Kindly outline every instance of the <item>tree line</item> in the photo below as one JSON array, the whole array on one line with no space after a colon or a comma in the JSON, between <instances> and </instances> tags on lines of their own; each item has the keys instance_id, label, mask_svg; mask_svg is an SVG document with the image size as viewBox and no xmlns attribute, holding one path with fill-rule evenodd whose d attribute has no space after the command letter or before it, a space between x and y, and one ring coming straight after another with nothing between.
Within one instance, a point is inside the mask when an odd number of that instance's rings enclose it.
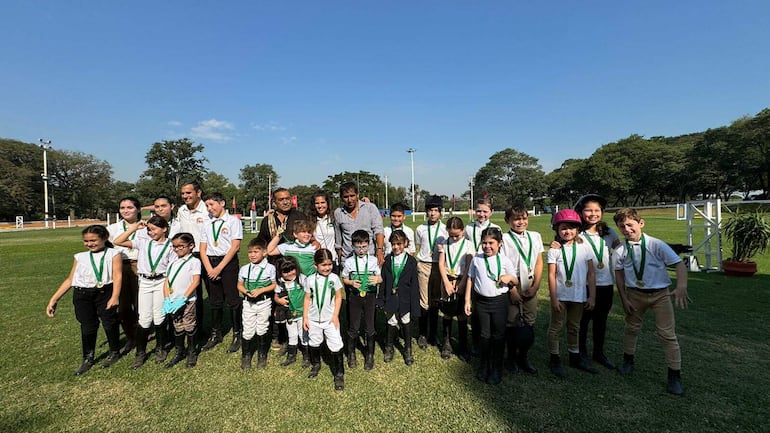
<instances>
[{"instance_id":1,"label":"tree line","mask_svg":"<svg viewBox=\"0 0 770 433\"><path fill-rule=\"evenodd\" d=\"M700 132L671 137L658 136L646 138L636 134L601 146L587 159L566 159L559 168L546 174L536 158L509 147L491 155L488 162L476 172L468 189L451 197L443 196L446 208L467 209L472 187L474 198L490 198L497 210L513 205L538 206L571 206L583 193L603 194L613 206L638 206L719 197L726 201L736 194L746 197L751 191L761 191L764 198L770 191L770 109L765 109L754 116L745 116L727 125ZM182 182L191 179L199 180L206 191L218 191L236 200L236 212L248 212L253 200L259 215L267 208L269 190L281 185L280 176L270 164L258 163L242 167L238 173L239 184L235 185L224 175L207 168L203 145L185 138L152 143L145 157L147 168L135 183L115 180L110 163L81 152L54 149L48 150L49 213L60 219L68 217L103 217L106 212L116 212L119 198L133 195L148 205L158 195L177 196ZM9 221L19 214L28 219L43 219L42 151L38 145L10 139L0 139L0 220ZM327 177L321 184L290 186L291 193L297 196L300 207L307 206L311 194L320 189L335 194L341 182L354 181L359 185L360 193L382 208L386 204L385 182L380 176L366 171L344 171ZM410 187L387 184L387 202L411 203ZM432 193L415 186L416 198L422 199Z\"/></svg>"}]
</instances>

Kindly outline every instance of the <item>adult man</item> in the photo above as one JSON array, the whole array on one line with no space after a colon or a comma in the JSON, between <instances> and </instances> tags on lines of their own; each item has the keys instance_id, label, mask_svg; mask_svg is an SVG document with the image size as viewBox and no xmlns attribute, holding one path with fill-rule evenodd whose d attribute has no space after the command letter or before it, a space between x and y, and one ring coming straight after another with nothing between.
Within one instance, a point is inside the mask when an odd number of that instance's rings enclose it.
<instances>
[{"instance_id":1,"label":"adult man","mask_svg":"<svg viewBox=\"0 0 770 433\"><path fill-rule=\"evenodd\" d=\"M357 185L352 182L345 182L340 187L340 195L342 203L342 207L335 210L334 214L335 234L335 247L341 261L353 254L353 247L351 239L352 233L358 230L366 230L375 241L369 243L369 254L376 254L380 267L384 261L384 232L382 218L377 207L371 203L360 200Z\"/></svg>"},{"instance_id":2,"label":"adult man","mask_svg":"<svg viewBox=\"0 0 770 433\"><path fill-rule=\"evenodd\" d=\"M182 199L184 203L178 210L177 217L180 227L180 232L186 232L192 234L195 240L195 245L193 253L195 257L200 259L200 241L202 228L210 219L205 203L202 200L202 189L200 185L197 181L191 180L182 184L180 191ZM202 329L203 319L203 289L202 278L196 289L196 310L198 329ZM196 350L190 349L188 356L194 356Z\"/></svg>"},{"instance_id":3,"label":"adult man","mask_svg":"<svg viewBox=\"0 0 770 433\"><path fill-rule=\"evenodd\" d=\"M294 240L293 229L295 221L302 220L306 220L310 221L303 213L292 206L291 195L289 189L280 187L273 191L272 196L272 201L274 208L267 213L261 222L259 231L256 238L268 245L272 239L278 233L282 234L279 244ZM288 348L288 335L285 328L281 326L276 326L274 319L274 314L271 314L270 326L273 339L273 348L281 348L280 355ZM275 266L281 256L269 256L268 261Z\"/></svg>"}]
</instances>

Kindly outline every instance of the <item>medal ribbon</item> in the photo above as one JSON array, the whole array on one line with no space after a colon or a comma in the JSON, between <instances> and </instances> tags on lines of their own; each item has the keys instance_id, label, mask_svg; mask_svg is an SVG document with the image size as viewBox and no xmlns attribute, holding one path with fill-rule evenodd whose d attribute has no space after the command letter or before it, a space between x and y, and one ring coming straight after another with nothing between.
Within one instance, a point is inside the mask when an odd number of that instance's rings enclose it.
<instances>
[{"instance_id":1,"label":"medal ribbon","mask_svg":"<svg viewBox=\"0 0 770 433\"><path fill-rule=\"evenodd\" d=\"M594 253L597 259L598 263L603 263L603 257L605 242L600 236L599 240L600 246L598 253L592 238L593 237L589 234L587 232L585 237L588 241L591 246Z\"/></svg>"},{"instance_id":2,"label":"medal ribbon","mask_svg":"<svg viewBox=\"0 0 770 433\"><path fill-rule=\"evenodd\" d=\"M151 272L154 273L166 251L170 243L167 239L157 259L153 264L152 251L152 240L148 244L148 249L147 254L149 261Z\"/></svg>"},{"instance_id":3,"label":"medal ribbon","mask_svg":"<svg viewBox=\"0 0 770 433\"><path fill-rule=\"evenodd\" d=\"M218 239L220 235L220 233L225 222L224 220L219 220L220 223L218 228L215 227L217 221L215 220L216 221L212 221L212 230L214 241L214 242L218 242Z\"/></svg>"},{"instance_id":4,"label":"medal ribbon","mask_svg":"<svg viewBox=\"0 0 770 433\"><path fill-rule=\"evenodd\" d=\"M402 262L399 266L395 266L395 255L392 255L391 260L391 270L394 276L393 288L397 288L400 278L400 276L404 268L407 261L407 257L405 255Z\"/></svg>"},{"instance_id":5,"label":"medal ribbon","mask_svg":"<svg viewBox=\"0 0 770 433\"><path fill-rule=\"evenodd\" d=\"M473 225L473 237L474 247L474 251L478 251L480 239L480 237L478 238L479 240L477 241L476 231L478 223L478 222Z\"/></svg>"},{"instance_id":6,"label":"medal ribbon","mask_svg":"<svg viewBox=\"0 0 770 433\"><path fill-rule=\"evenodd\" d=\"M319 322L321 317L322 311L325 301L326 290L327 290L329 275L326 276L323 285L323 291L320 297L318 295L318 278L316 273L315 282L315 289L314 287L315 293L316 303L318 310L319 318Z\"/></svg>"},{"instance_id":7,"label":"medal ribbon","mask_svg":"<svg viewBox=\"0 0 770 433\"><path fill-rule=\"evenodd\" d=\"M567 262L566 251L566 246L562 245L561 252L564 264L565 271L566 281L572 281L572 276L574 269L576 257L576 243L573 239L572 246L572 255L571 262L568 266Z\"/></svg>"},{"instance_id":8,"label":"medal ribbon","mask_svg":"<svg viewBox=\"0 0 770 433\"><path fill-rule=\"evenodd\" d=\"M362 283L360 289L359 287L359 292L366 292L368 284L368 253L365 257L365 262L364 277L362 280L359 268L358 257L356 256L354 261L356 266L356 276L358 280Z\"/></svg>"},{"instance_id":9,"label":"medal ribbon","mask_svg":"<svg viewBox=\"0 0 770 433\"><path fill-rule=\"evenodd\" d=\"M261 268L259 273L254 281L252 282L250 277L253 263L252 265L250 262L249 266L246 280L244 282L248 292L250 292L256 289L260 288L260 283L261 277L266 267L266 266Z\"/></svg>"},{"instance_id":10,"label":"medal ribbon","mask_svg":"<svg viewBox=\"0 0 770 433\"><path fill-rule=\"evenodd\" d=\"M122 224L124 232L127 231L128 231L126 221L124 220L123 219ZM136 236L136 231L129 236L129 240L134 240Z\"/></svg>"},{"instance_id":11,"label":"medal ribbon","mask_svg":"<svg viewBox=\"0 0 770 433\"><path fill-rule=\"evenodd\" d=\"M458 262L461 255L464 250L464 245L466 240L467 239L463 238L459 247L456 255L454 259L452 259L451 254L451 249L449 244L447 244L447 257L450 271L454 271L455 267ZM475 231L475 226L473 230ZM475 239L475 232L474 236Z\"/></svg>"},{"instance_id":12,"label":"medal ribbon","mask_svg":"<svg viewBox=\"0 0 770 433\"><path fill-rule=\"evenodd\" d=\"M528 253L525 257L523 249L518 239L511 230L508 232L509 236L513 242L519 253L521 258L523 259L526 265L528 270L528 274L532 273L531 272L531 267L532 245L531 234L527 231L526 233L529 245Z\"/></svg>"},{"instance_id":13,"label":"medal ribbon","mask_svg":"<svg viewBox=\"0 0 770 433\"><path fill-rule=\"evenodd\" d=\"M91 265L97 280L97 284L102 282L102 278L106 253L106 247L103 251L103 254L101 258L100 263L99 269L97 269L96 265L93 258L93 252L90 252L90 256L89 254Z\"/></svg>"},{"instance_id":14,"label":"medal ribbon","mask_svg":"<svg viewBox=\"0 0 770 433\"><path fill-rule=\"evenodd\" d=\"M431 232L430 228L431 226L429 223L427 226L427 230L429 245L431 253L432 254L434 250L434 246L437 238L441 223L439 220L436 224L436 231L431 241Z\"/></svg>"},{"instance_id":15,"label":"medal ribbon","mask_svg":"<svg viewBox=\"0 0 770 433\"><path fill-rule=\"evenodd\" d=\"M643 277L646 260L646 244L644 235L642 233L641 240L641 257L638 269L637 268L633 246L626 239L626 247L631 258L633 268L637 281L643 281Z\"/></svg>"},{"instance_id":16,"label":"medal ribbon","mask_svg":"<svg viewBox=\"0 0 770 433\"><path fill-rule=\"evenodd\" d=\"M500 256L499 254L495 255L497 266L497 275L495 276L491 271L489 263L488 258L487 256L484 257L486 266L487 276L491 279L496 283L499 280L501 272L501 263Z\"/></svg>"},{"instance_id":17,"label":"medal ribbon","mask_svg":"<svg viewBox=\"0 0 770 433\"><path fill-rule=\"evenodd\" d=\"M193 256L191 255L186 259L185 259L173 274L173 275L169 277L169 289L173 289L173 284L177 277L180 271L184 266ZM172 269L174 263L172 263L169 267L169 274L171 274L171 267Z\"/></svg>"}]
</instances>

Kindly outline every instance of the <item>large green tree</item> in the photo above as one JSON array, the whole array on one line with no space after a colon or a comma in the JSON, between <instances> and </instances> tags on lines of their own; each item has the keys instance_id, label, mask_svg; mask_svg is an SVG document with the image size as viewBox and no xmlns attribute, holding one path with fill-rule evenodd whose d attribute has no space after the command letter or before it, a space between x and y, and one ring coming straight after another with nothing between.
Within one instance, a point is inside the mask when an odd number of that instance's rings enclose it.
<instances>
[{"instance_id":1,"label":"large green tree","mask_svg":"<svg viewBox=\"0 0 770 433\"><path fill-rule=\"evenodd\" d=\"M148 168L141 174L137 187L144 199L150 199L158 195L164 194L172 197L178 195L182 182L189 180L196 180L202 183L205 177L207 170L205 166L207 159L201 155L204 149L204 145L198 144L187 138L175 140L166 140L154 143L147 152L145 159Z\"/></svg>"},{"instance_id":2,"label":"large green tree","mask_svg":"<svg viewBox=\"0 0 770 433\"><path fill-rule=\"evenodd\" d=\"M103 212L113 206L109 201L111 197L109 191L113 184L112 177L112 167L108 162L97 159L93 156L79 152L63 151L49 151L48 171L49 177L49 193L53 199L50 213L60 219L64 218L68 214L77 217L89 217L102 216Z\"/></svg>"},{"instance_id":3,"label":"large green tree","mask_svg":"<svg viewBox=\"0 0 770 433\"><path fill-rule=\"evenodd\" d=\"M345 171L327 177L322 186L324 190L329 192L333 197L339 197L339 191L340 185L346 182L354 182L358 187L360 197L368 197L374 203L381 207L380 203L384 204L384 183L379 175L374 174L367 171L361 171L355 172Z\"/></svg>"},{"instance_id":4,"label":"large green tree","mask_svg":"<svg viewBox=\"0 0 770 433\"><path fill-rule=\"evenodd\" d=\"M0 220L11 221L18 215L28 218L34 217L39 218L42 214L43 203L42 190L42 151L35 145L14 140L0 139Z\"/></svg>"},{"instance_id":5,"label":"large green tree","mask_svg":"<svg viewBox=\"0 0 770 433\"><path fill-rule=\"evenodd\" d=\"M545 175L537 158L511 148L507 148L492 155L486 165L477 172L474 178L474 193L476 198L487 196L491 198L496 208L501 208L517 204L529 205L536 199L544 195L546 188Z\"/></svg>"}]
</instances>

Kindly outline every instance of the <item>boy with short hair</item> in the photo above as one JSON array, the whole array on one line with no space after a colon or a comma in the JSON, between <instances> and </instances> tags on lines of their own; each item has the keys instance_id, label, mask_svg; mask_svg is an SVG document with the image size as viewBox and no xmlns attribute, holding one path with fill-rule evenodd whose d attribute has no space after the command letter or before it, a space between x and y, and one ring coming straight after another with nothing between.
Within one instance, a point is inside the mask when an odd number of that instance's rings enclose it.
<instances>
[{"instance_id":1,"label":"boy with short hair","mask_svg":"<svg viewBox=\"0 0 770 433\"><path fill-rule=\"evenodd\" d=\"M385 242L384 246L385 250L384 252L386 256L391 253L392 248L389 240L391 233L395 230L400 230L405 233L409 242L405 252L413 256L416 250L415 245L414 230L404 224L406 206L401 203L394 203L390 208L390 225L385 227L384 228L384 234Z\"/></svg>"},{"instance_id":2,"label":"boy with short hair","mask_svg":"<svg viewBox=\"0 0 770 433\"><path fill-rule=\"evenodd\" d=\"M315 224L306 220L298 220L294 222L292 230L294 239L280 244L282 234L276 234L267 247L268 255L273 256L279 255L286 256L291 256L297 259L300 266L301 274L306 277L316 273L313 260L317 245L312 244L313 238L313 233L315 229Z\"/></svg>"},{"instance_id":3,"label":"boy with short hair","mask_svg":"<svg viewBox=\"0 0 770 433\"><path fill-rule=\"evenodd\" d=\"M675 304L681 308L686 308L688 303L687 288L687 270L680 257L664 241L642 233L645 223L635 209L624 208L617 211L613 218L619 230L623 233L625 240L617 249L614 263L616 282L625 313L625 333L623 362L619 370L621 374L627 375L632 373L634 368L634 356L644 314L649 309L653 310L658 335L665 348L668 371L667 392L676 395L682 395L684 391L681 382L681 351L675 331L675 322L674 309L670 298L673 294ZM671 280L667 271L667 266L675 266L676 274L676 287L672 294L669 290Z\"/></svg>"},{"instance_id":4,"label":"boy with short hair","mask_svg":"<svg viewBox=\"0 0 770 433\"><path fill-rule=\"evenodd\" d=\"M448 235L446 228L440 221L443 204L441 197L435 195L428 197L425 206L427 221L416 228L415 235L420 248L416 256L418 263L418 281L420 289L420 302L422 314L419 319L419 328L418 347L423 350L427 349L428 344L438 346L437 326L438 322L438 301L441 297L442 279L438 265L439 253L438 246L446 242Z\"/></svg>"},{"instance_id":5,"label":"boy with short hair","mask_svg":"<svg viewBox=\"0 0 770 433\"><path fill-rule=\"evenodd\" d=\"M374 365L375 333L375 300L377 293L377 285L382 282L379 265L376 256L368 255L370 240L369 233L364 230L356 230L351 237L354 254L345 260L341 275L343 283L347 290L349 316L348 331L348 368L356 368L356 356L355 351L359 332L361 316L363 312L365 321L366 341L364 370L371 370Z\"/></svg>"},{"instance_id":6,"label":"boy with short hair","mask_svg":"<svg viewBox=\"0 0 770 433\"><path fill-rule=\"evenodd\" d=\"M534 326L537 314L537 292L540 286L543 268L543 254L544 250L541 233L528 230L528 210L520 206L515 206L505 210L505 220L511 228L503 237L503 253L513 262L519 282L518 293L520 301L510 303L507 324L506 334L508 350L508 368L512 370L519 369L530 374L536 374L537 370L530 362L528 358L528 352L534 342ZM522 320L516 320L520 314Z\"/></svg>"},{"instance_id":7,"label":"boy with short hair","mask_svg":"<svg viewBox=\"0 0 770 433\"><path fill-rule=\"evenodd\" d=\"M204 200L211 219L204 224L201 233L201 243L200 247L201 261L204 267L208 298L211 306L212 316L211 324L212 328L210 338L201 350L209 350L223 341L222 331L223 311L225 304L230 309L232 319L233 339L227 353L232 353L240 350L242 325L241 316L241 301L237 287L239 264L237 255L243 235L241 221L227 212L225 199L221 193L216 192L205 195Z\"/></svg>"},{"instance_id":8,"label":"boy with short hair","mask_svg":"<svg viewBox=\"0 0 770 433\"><path fill-rule=\"evenodd\" d=\"M270 319L273 292L276 286L276 271L274 266L266 260L266 245L258 238L253 238L248 245L248 256L250 263L240 268L237 286L239 292L244 295L242 306L242 314L243 332L241 368L245 370L250 369L254 351L254 338L256 334L257 368L264 368L267 364L267 355L270 344L270 337L267 333Z\"/></svg>"}]
</instances>

